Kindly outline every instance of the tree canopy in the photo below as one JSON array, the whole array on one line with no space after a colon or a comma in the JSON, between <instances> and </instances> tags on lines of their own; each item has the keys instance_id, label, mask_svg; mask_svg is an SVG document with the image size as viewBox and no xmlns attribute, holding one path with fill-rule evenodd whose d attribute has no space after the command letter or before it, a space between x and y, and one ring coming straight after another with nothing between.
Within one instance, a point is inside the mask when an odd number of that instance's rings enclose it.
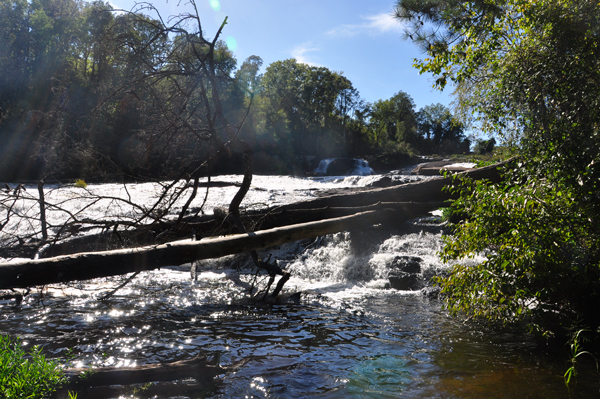
<instances>
[{"instance_id":1,"label":"tree canopy","mask_svg":"<svg viewBox=\"0 0 600 399\"><path fill-rule=\"evenodd\" d=\"M109 3L71 0L0 0L0 138L0 176L2 180L70 178L103 179L171 178L184 170L191 170L228 136L224 123L208 116L219 110L257 154L255 164L265 173L292 173L299 165L306 170L306 158L373 156L383 151L402 154L444 152L444 145L430 145L418 122L414 103L408 94L400 91L394 97L367 104L350 80L340 72L300 63L293 59L273 62L265 68L259 55L250 56L240 64L224 41L207 39L188 14L163 19L149 3L140 3L130 12L115 12ZM229 173L239 172L239 163L230 161L213 163L214 170ZM212 95L212 86L218 87L218 99Z\"/></svg>"}]
</instances>

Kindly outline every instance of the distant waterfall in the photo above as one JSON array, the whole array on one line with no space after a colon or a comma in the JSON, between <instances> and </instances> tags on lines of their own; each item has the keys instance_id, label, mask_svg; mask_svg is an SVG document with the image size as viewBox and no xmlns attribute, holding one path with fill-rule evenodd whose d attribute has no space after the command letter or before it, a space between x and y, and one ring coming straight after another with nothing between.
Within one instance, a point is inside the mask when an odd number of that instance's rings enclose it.
<instances>
[{"instance_id":1,"label":"distant waterfall","mask_svg":"<svg viewBox=\"0 0 600 399\"><path fill-rule=\"evenodd\" d=\"M334 158L328 158L330 159L325 159L321 160L318 166L314 171L315 174L320 175L325 175L327 174L327 170L329 166L334 160Z\"/></svg>"},{"instance_id":2,"label":"distant waterfall","mask_svg":"<svg viewBox=\"0 0 600 399\"><path fill-rule=\"evenodd\" d=\"M318 166L314 171L315 175L326 176L347 176L351 175L366 176L374 174L373 170L369 165L368 161L356 158L329 158L321 160Z\"/></svg>"}]
</instances>

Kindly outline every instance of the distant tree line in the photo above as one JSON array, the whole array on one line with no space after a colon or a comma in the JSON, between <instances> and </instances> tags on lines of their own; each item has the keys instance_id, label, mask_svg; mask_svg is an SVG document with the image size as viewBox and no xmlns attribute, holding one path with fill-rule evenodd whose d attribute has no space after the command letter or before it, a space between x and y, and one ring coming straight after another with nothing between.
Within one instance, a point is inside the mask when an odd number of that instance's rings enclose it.
<instances>
[{"instance_id":1,"label":"distant tree line","mask_svg":"<svg viewBox=\"0 0 600 399\"><path fill-rule=\"evenodd\" d=\"M263 62L259 56L251 56L240 65L224 42L218 40L213 49L196 41L183 25L166 28L167 23L157 15L154 19L150 8L140 8L131 12L115 12L108 3L71 0L0 0L0 106L0 180L52 178L168 178L205 157L218 144L219 136L205 134L208 129L225 130L219 123L202 116L219 107L227 119L236 121L241 139L249 143L254 153L255 170L267 173L288 173L308 168L307 159L340 156L374 156L384 154L440 154L469 152L470 143L462 126L445 106L438 104L416 110L413 99L401 90L391 98L370 104L361 99L357 90L342 73L300 63L293 59L273 62L260 74ZM238 173L236 160L215 160L212 171ZM214 51L211 63L198 62L203 52ZM219 104L209 95L211 87L219 87ZM204 68L212 68L210 75Z\"/></svg>"}]
</instances>

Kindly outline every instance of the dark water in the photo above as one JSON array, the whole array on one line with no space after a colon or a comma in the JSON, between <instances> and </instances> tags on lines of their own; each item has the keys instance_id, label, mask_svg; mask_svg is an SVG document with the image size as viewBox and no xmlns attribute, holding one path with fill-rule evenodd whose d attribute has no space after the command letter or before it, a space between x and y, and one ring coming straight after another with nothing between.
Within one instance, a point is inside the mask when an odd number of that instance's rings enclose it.
<instances>
[{"instance_id":1,"label":"dark water","mask_svg":"<svg viewBox=\"0 0 600 399\"><path fill-rule=\"evenodd\" d=\"M0 331L21 337L28 345L41 344L49 357L65 356L70 348L75 357L74 365L131 365L188 359L199 354L218 355L222 366L236 368L216 378L213 384L199 384L192 379L144 386L124 386L83 394L78 397L169 398L305 398L542 398L597 397L599 385L591 364L584 362L575 389L569 392L564 385L562 375L569 365L566 351L548 351L521 334L489 330L462 322L445 314L437 300L392 290L365 290L363 294L336 301L320 294L304 294L298 302L259 305L246 302L240 288L222 274L192 282L186 272L166 270L148 273L107 301L99 302L87 294L97 292L97 287L79 286L62 296L60 289L42 300L39 295L30 296L20 307L4 301L0 308Z\"/></svg>"}]
</instances>

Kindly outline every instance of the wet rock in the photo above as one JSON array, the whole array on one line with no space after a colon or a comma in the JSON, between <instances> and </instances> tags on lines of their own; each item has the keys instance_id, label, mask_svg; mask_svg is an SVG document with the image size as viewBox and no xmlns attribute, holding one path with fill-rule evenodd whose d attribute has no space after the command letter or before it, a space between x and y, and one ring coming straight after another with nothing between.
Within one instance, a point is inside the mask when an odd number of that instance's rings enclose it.
<instances>
[{"instance_id":1,"label":"wet rock","mask_svg":"<svg viewBox=\"0 0 600 399\"><path fill-rule=\"evenodd\" d=\"M422 258L414 256L396 256L393 261L391 265L391 269L413 274L417 273L421 273L421 264L424 260Z\"/></svg>"},{"instance_id":2,"label":"wet rock","mask_svg":"<svg viewBox=\"0 0 600 399\"><path fill-rule=\"evenodd\" d=\"M441 287L433 287L429 286L421 289L421 294L426 297L431 298L435 298L435 299L439 298L439 295L441 291Z\"/></svg>"},{"instance_id":3,"label":"wet rock","mask_svg":"<svg viewBox=\"0 0 600 399\"><path fill-rule=\"evenodd\" d=\"M400 185L408 183L412 181L411 179L393 172L376 177L375 177L369 182L365 184L365 187L374 188L382 188Z\"/></svg>"},{"instance_id":4,"label":"wet rock","mask_svg":"<svg viewBox=\"0 0 600 399\"><path fill-rule=\"evenodd\" d=\"M415 175L432 176L438 176L442 175L445 170L452 173L457 173L466 171L472 168L472 164L468 163L457 163L457 161L451 161L447 160L443 161L430 162L418 165L412 170L411 174Z\"/></svg>"},{"instance_id":5,"label":"wet rock","mask_svg":"<svg viewBox=\"0 0 600 399\"><path fill-rule=\"evenodd\" d=\"M416 175L439 175L439 170L453 163L454 162L446 160L444 161L440 161L428 162L417 165L412 171L411 174Z\"/></svg>"},{"instance_id":6,"label":"wet rock","mask_svg":"<svg viewBox=\"0 0 600 399\"><path fill-rule=\"evenodd\" d=\"M347 174L351 170L353 166L353 160L351 159L339 158L332 161L326 171L326 175L335 176L343 176Z\"/></svg>"},{"instance_id":7,"label":"wet rock","mask_svg":"<svg viewBox=\"0 0 600 399\"><path fill-rule=\"evenodd\" d=\"M390 287L399 290L411 290L411 291L420 289L422 285L421 279L419 275L401 272L395 272L394 274L390 273L389 277Z\"/></svg>"},{"instance_id":8,"label":"wet rock","mask_svg":"<svg viewBox=\"0 0 600 399\"><path fill-rule=\"evenodd\" d=\"M391 177L386 175L382 175L382 176L366 185L369 187L379 187L377 188L389 187L393 185L393 181Z\"/></svg>"},{"instance_id":9,"label":"wet rock","mask_svg":"<svg viewBox=\"0 0 600 399\"><path fill-rule=\"evenodd\" d=\"M422 258L413 256L397 256L393 261L391 265L391 270L388 276L390 287L399 290L420 290L423 286L423 280L421 274L421 269Z\"/></svg>"},{"instance_id":10,"label":"wet rock","mask_svg":"<svg viewBox=\"0 0 600 399\"><path fill-rule=\"evenodd\" d=\"M447 268L437 268L431 267L422 272L423 280L429 282L429 285L431 285L431 281L435 278L440 277L446 277L450 274L449 273Z\"/></svg>"}]
</instances>

